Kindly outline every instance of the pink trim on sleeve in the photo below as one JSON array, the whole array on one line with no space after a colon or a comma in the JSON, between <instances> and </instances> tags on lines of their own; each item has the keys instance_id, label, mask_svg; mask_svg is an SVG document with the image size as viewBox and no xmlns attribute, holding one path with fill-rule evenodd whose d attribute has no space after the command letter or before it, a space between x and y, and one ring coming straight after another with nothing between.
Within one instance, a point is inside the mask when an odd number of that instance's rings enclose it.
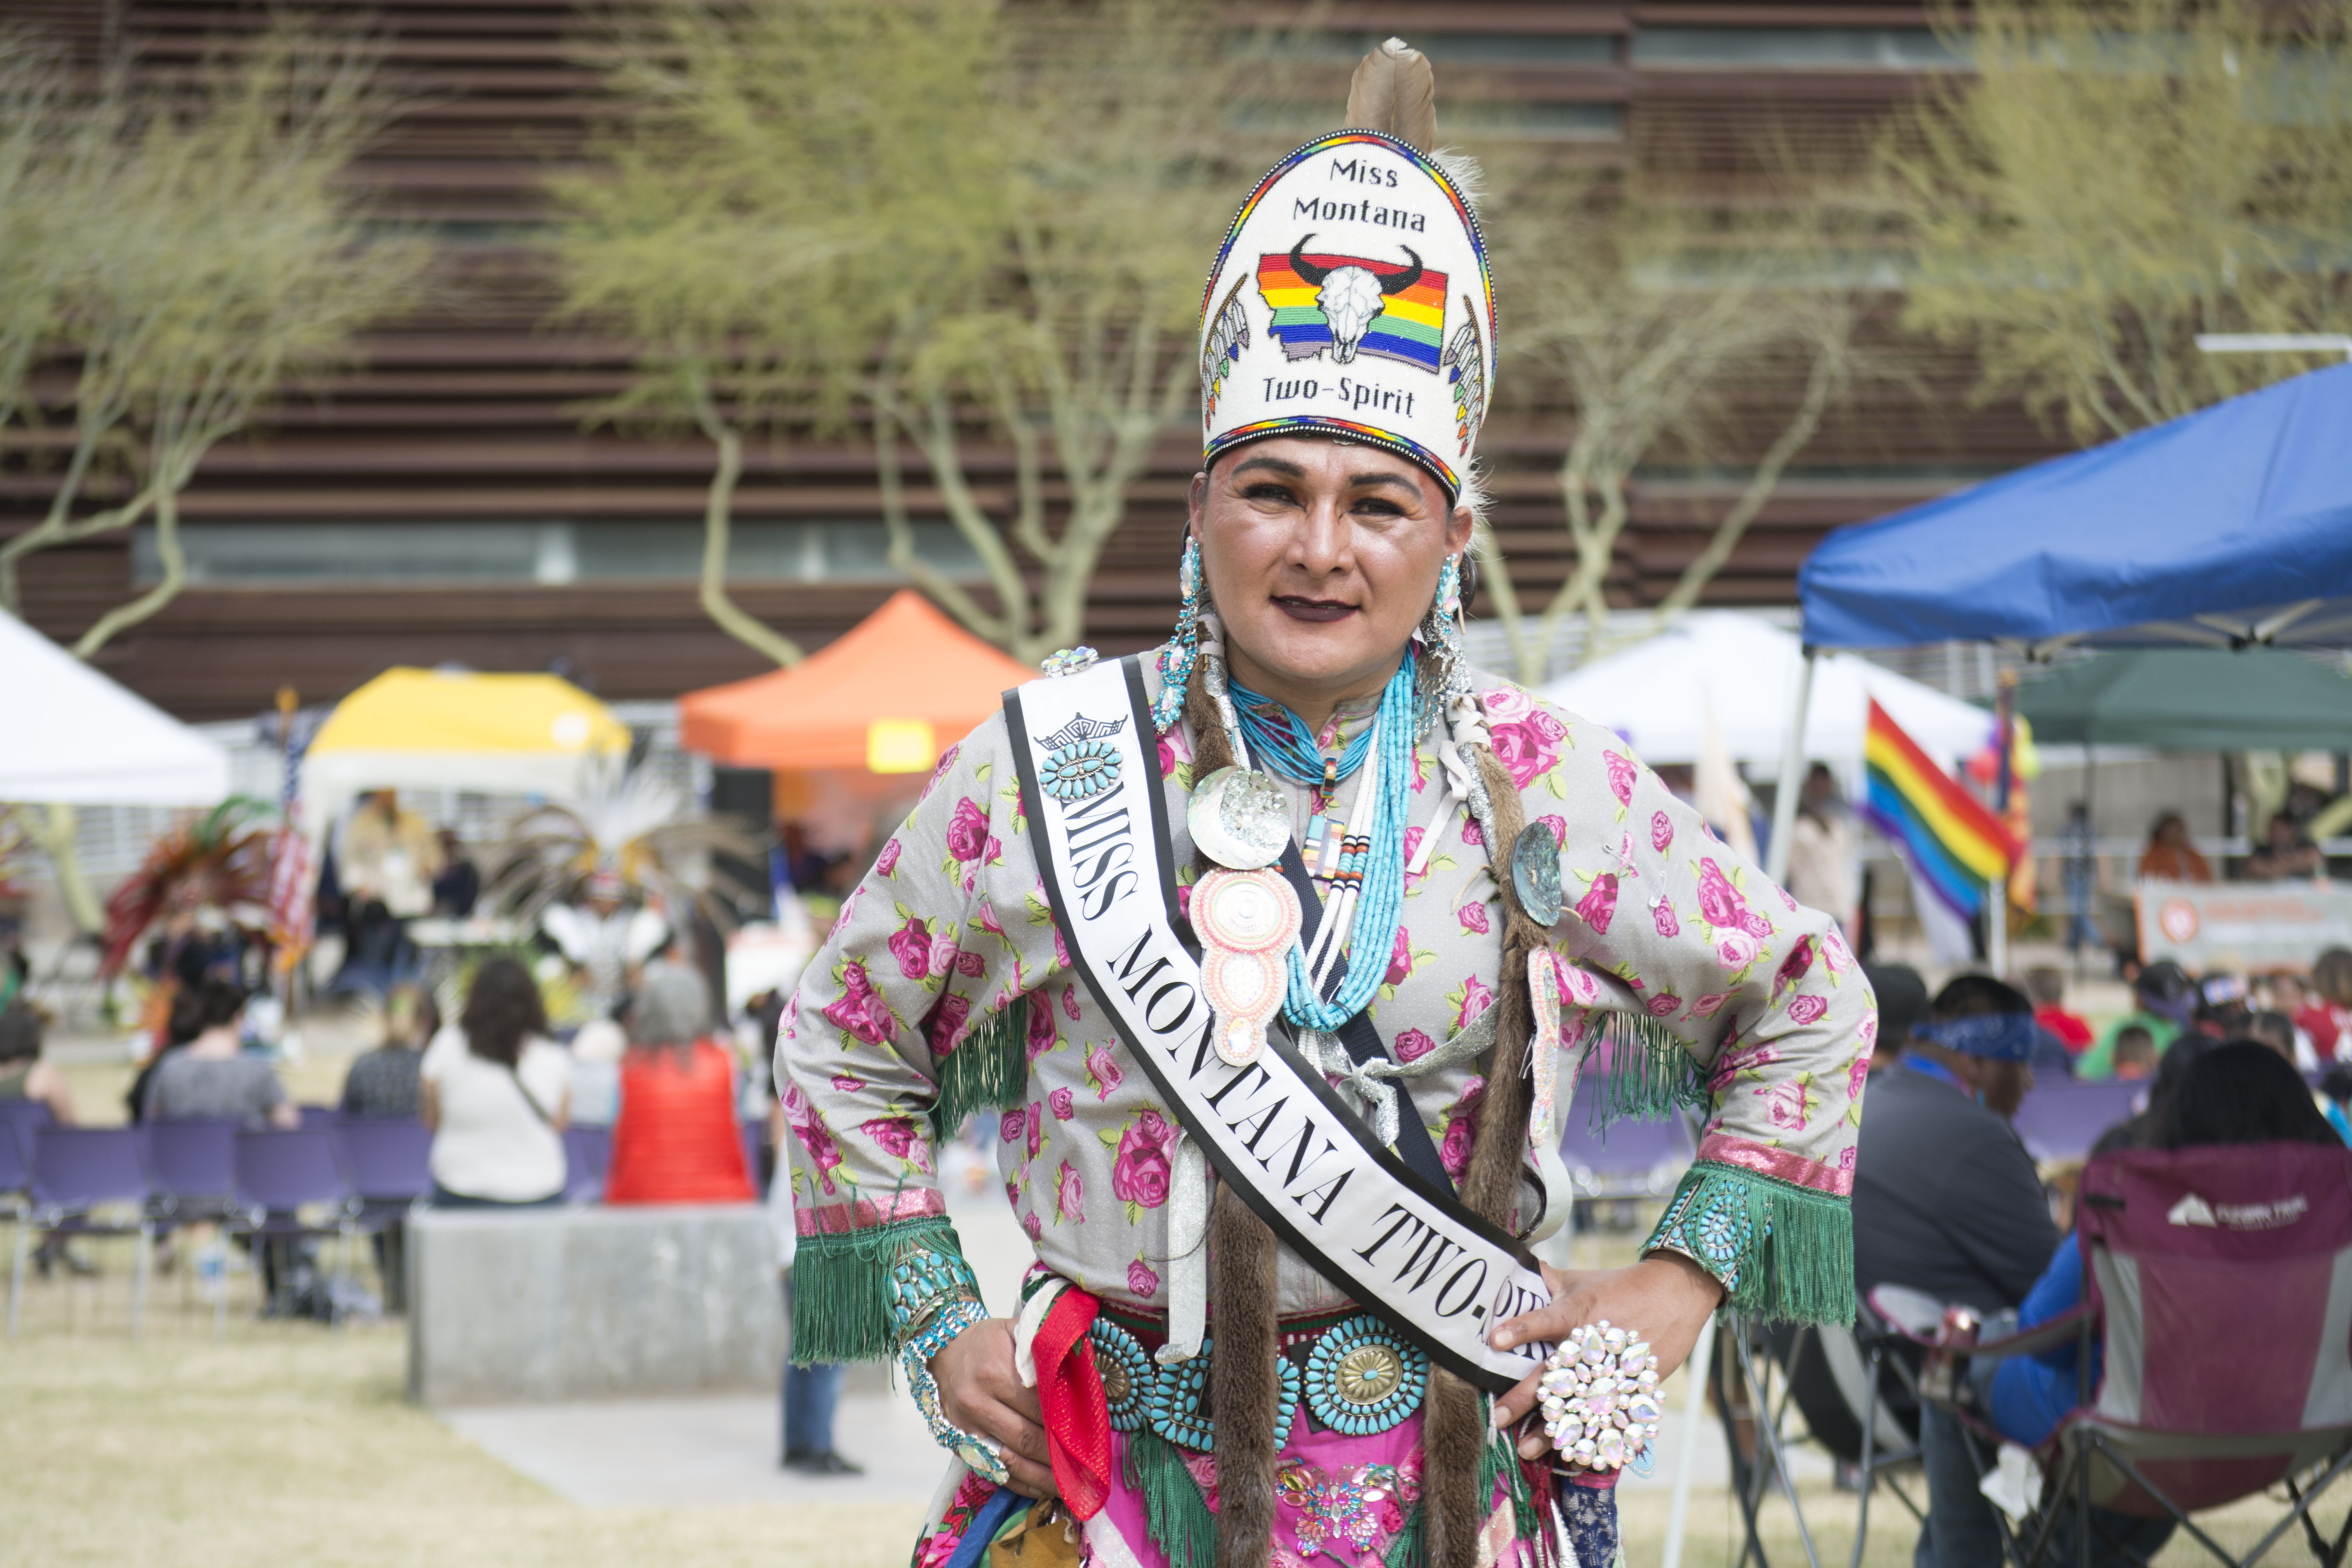
<instances>
[{"instance_id":1,"label":"pink trim on sleeve","mask_svg":"<svg viewBox=\"0 0 2352 1568\"><path fill-rule=\"evenodd\" d=\"M1853 1173L1801 1156L1790 1151L1718 1131L1708 1135L1701 1143L1696 1161L1743 1169L1797 1186L1842 1197L1851 1197Z\"/></svg>"},{"instance_id":2,"label":"pink trim on sleeve","mask_svg":"<svg viewBox=\"0 0 2352 1568\"><path fill-rule=\"evenodd\" d=\"M861 1198L848 1204L797 1208L794 1215L795 1231L801 1237L844 1235L900 1220L942 1216L945 1213L944 1197L939 1190L927 1188L904 1191L886 1199Z\"/></svg>"}]
</instances>

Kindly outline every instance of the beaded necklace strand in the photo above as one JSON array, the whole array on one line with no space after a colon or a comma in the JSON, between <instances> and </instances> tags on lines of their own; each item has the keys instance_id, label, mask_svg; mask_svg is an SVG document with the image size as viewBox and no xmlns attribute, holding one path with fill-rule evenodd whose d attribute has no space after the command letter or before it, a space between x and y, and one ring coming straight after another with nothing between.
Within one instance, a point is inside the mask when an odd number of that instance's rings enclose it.
<instances>
[{"instance_id":1,"label":"beaded necklace strand","mask_svg":"<svg viewBox=\"0 0 2352 1568\"><path fill-rule=\"evenodd\" d=\"M1349 881L1334 882L1338 897L1327 904L1327 922L1346 922L1337 938L1363 961L1352 963L1337 997L1322 999L1305 957L1295 942L1289 953L1286 1016L1297 1026L1331 1033L1362 1009L1383 980L1401 918L1404 867L1403 843L1413 740L1414 663L1409 653L1385 689L1373 723L1366 731L1367 744L1379 746L1378 763L1364 783L1377 794L1368 841L1352 836L1343 843L1339 873Z\"/></svg>"},{"instance_id":2,"label":"beaded necklace strand","mask_svg":"<svg viewBox=\"0 0 2352 1568\"><path fill-rule=\"evenodd\" d=\"M1227 673L1227 684L1243 731L1260 766L1292 782L1329 792L1339 782L1352 775L1370 753L1375 727L1366 725L1335 759L1323 757L1314 736L1287 707L1255 693Z\"/></svg>"}]
</instances>

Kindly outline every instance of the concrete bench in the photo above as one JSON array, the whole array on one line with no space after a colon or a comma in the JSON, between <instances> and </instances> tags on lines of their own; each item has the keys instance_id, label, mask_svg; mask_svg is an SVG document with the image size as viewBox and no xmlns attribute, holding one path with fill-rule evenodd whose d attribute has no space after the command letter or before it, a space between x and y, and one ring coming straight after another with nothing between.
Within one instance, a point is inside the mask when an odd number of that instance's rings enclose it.
<instances>
[{"instance_id":1,"label":"concrete bench","mask_svg":"<svg viewBox=\"0 0 2352 1568\"><path fill-rule=\"evenodd\" d=\"M718 1205L422 1211L409 1219L409 1397L432 1406L774 1390L788 1342L772 1235L760 1205Z\"/></svg>"}]
</instances>

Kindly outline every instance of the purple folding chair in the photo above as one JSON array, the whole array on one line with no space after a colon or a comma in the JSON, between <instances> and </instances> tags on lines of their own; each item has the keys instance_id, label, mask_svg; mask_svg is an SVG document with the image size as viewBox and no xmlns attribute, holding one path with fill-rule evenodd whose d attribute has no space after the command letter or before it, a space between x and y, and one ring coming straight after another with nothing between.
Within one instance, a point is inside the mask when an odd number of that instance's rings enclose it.
<instances>
[{"instance_id":1,"label":"purple folding chair","mask_svg":"<svg viewBox=\"0 0 2352 1568\"><path fill-rule=\"evenodd\" d=\"M351 1118L341 1121L333 1131L347 1183L360 1202L353 1228L372 1236L383 1289L385 1310L396 1312L406 1310L405 1217L416 1203L431 1192L430 1155L434 1133L420 1122L407 1118Z\"/></svg>"},{"instance_id":2,"label":"purple folding chair","mask_svg":"<svg viewBox=\"0 0 2352 1568\"><path fill-rule=\"evenodd\" d=\"M134 1340L141 1337L153 1231L146 1207L151 1194L139 1132L130 1128L80 1129L49 1126L36 1134L30 1163L26 1213L17 1228L10 1289L9 1336L16 1337L29 1233L33 1228L82 1235L138 1237L131 1330ZM133 1205L139 1217L131 1225L99 1220L92 1215L97 1207L117 1204Z\"/></svg>"},{"instance_id":3,"label":"purple folding chair","mask_svg":"<svg viewBox=\"0 0 2352 1568\"><path fill-rule=\"evenodd\" d=\"M236 1213L233 1170L235 1138L242 1123L227 1119L157 1120L142 1124L158 1226L163 1230L201 1220L226 1220Z\"/></svg>"},{"instance_id":4,"label":"purple folding chair","mask_svg":"<svg viewBox=\"0 0 2352 1568\"><path fill-rule=\"evenodd\" d=\"M235 1192L238 1211L234 1227L259 1247L272 1241L292 1241L313 1237L341 1236L348 1247L359 1207L337 1160L332 1131L323 1127L236 1133L234 1159ZM322 1226L303 1222L297 1210L329 1205L333 1222Z\"/></svg>"},{"instance_id":5,"label":"purple folding chair","mask_svg":"<svg viewBox=\"0 0 2352 1568\"><path fill-rule=\"evenodd\" d=\"M300 1127L304 1129L321 1128L333 1128L342 1118L339 1107L315 1104L299 1104L298 1108Z\"/></svg>"},{"instance_id":6,"label":"purple folding chair","mask_svg":"<svg viewBox=\"0 0 2352 1568\"><path fill-rule=\"evenodd\" d=\"M1694 1158L1689 1133L1681 1117L1649 1121L1621 1115L1601 1131L1594 1130L1594 1106L1613 1099L1613 1089L1604 1076L1597 1075L1582 1079L1563 1120L1560 1157L1572 1183L1575 1205L1668 1195Z\"/></svg>"},{"instance_id":7,"label":"purple folding chair","mask_svg":"<svg viewBox=\"0 0 2352 1568\"><path fill-rule=\"evenodd\" d=\"M2134 1114L2146 1083L2125 1081L2067 1081L2039 1085L2025 1096L2012 1124L2028 1151L2038 1161L2074 1160L2084 1157L2105 1131Z\"/></svg>"},{"instance_id":8,"label":"purple folding chair","mask_svg":"<svg viewBox=\"0 0 2352 1568\"><path fill-rule=\"evenodd\" d=\"M341 1120L332 1131L349 1189L362 1203L362 1229L378 1210L404 1214L416 1200L430 1194L432 1184L429 1164L433 1133L420 1122L400 1118L353 1118Z\"/></svg>"},{"instance_id":9,"label":"purple folding chair","mask_svg":"<svg viewBox=\"0 0 2352 1568\"><path fill-rule=\"evenodd\" d=\"M569 1205L600 1203L609 1170L613 1142L609 1128L576 1125L566 1128L562 1135L567 1162L563 1202Z\"/></svg>"},{"instance_id":10,"label":"purple folding chair","mask_svg":"<svg viewBox=\"0 0 2352 1568\"><path fill-rule=\"evenodd\" d=\"M25 1206L24 1196L29 1184L29 1163L17 1139L7 1129L0 1129L0 1204L21 1217Z\"/></svg>"},{"instance_id":11,"label":"purple folding chair","mask_svg":"<svg viewBox=\"0 0 2352 1568\"><path fill-rule=\"evenodd\" d=\"M34 1139L37 1131L53 1124L53 1114L46 1103L36 1100L0 1100L0 1135L16 1144L19 1158L29 1164Z\"/></svg>"}]
</instances>

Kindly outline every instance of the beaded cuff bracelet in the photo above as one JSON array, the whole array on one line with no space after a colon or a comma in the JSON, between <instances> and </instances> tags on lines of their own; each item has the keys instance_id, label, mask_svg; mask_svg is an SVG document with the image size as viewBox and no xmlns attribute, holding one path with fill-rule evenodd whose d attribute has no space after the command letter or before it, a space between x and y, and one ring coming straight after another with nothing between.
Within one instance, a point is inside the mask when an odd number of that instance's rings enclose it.
<instances>
[{"instance_id":1,"label":"beaded cuff bracelet","mask_svg":"<svg viewBox=\"0 0 2352 1568\"><path fill-rule=\"evenodd\" d=\"M961 1429L947 1418L936 1379L929 1370L929 1362L963 1331L987 1319L985 1308L973 1300L951 1300L933 1315L929 1325L903 1344L899 1362L917 1404L937 1445L950 1451L976 1474L1001 1487L1009 1479L1009 1471L995 1440Z\"/></svg>"},{"instance_id":2,"label":"beaded cuff bracelet","mask_svg":"<svg viewBox=\"0 0 2352 1568\"><path fill-rule=\"evenodd\" d=\"M969 1263L956 1253L918 1249L902 1258L890 1270L892 1322L900 1344L898 1363L935 1441L964 1462L973 1472L1000 1486L1010 1479L996 1442L961 1429L947 1418L937 1383L928 1363L961 1332L988 1317Z\"/></svg>"}]
</instances>

